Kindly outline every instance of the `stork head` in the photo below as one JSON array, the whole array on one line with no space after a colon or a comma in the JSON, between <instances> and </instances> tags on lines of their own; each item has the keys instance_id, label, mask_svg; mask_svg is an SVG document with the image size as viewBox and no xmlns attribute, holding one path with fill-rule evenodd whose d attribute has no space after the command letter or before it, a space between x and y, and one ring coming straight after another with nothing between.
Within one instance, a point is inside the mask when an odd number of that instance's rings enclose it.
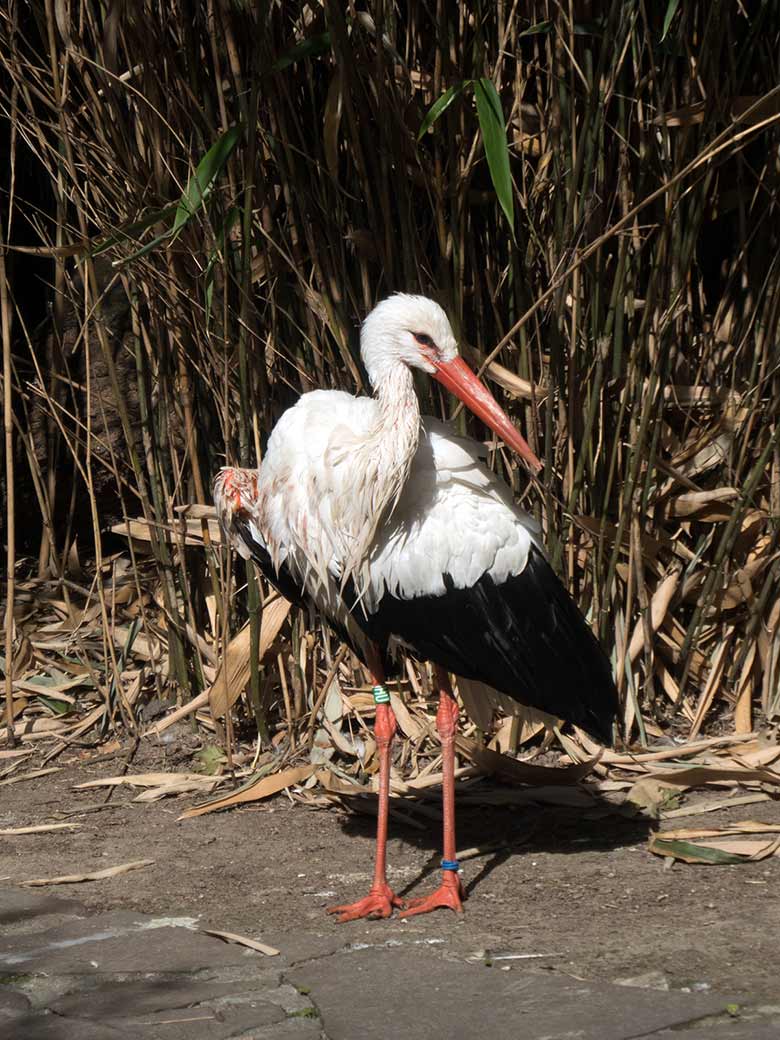
<instances>
[{"instance_id":1,"label":"stork head","mask_svg":"<svg viewBox=\"0 0 780 1040\"><path fill-rule=\"evenodd\" d=\"M458 397L509 446L519 454L534 473L541 469L541 463L495 399L459 355L457 344L449 321L443 309L434 301L425 297L398 293L380 302L365 319L361 329L361 353L371 385L377 390L391 381L393 372L401 364L426 371Z\"/></svg>"},{"instance_id":2,"label":"stork head","mask_svg":"<svg viewBox=\"0 0 780 1040\"><path fill-rule=\"evenodd\" d=\"M380 302L365 319L361 331L361 353L370 381L376 390L381 386L391 368L401 362L410 367L420 368L433 376L436 360L452 360L458 356L457 344L448 318L441 306L434 301L422 296L398 293Z\"/></svg>"}]
</instances>

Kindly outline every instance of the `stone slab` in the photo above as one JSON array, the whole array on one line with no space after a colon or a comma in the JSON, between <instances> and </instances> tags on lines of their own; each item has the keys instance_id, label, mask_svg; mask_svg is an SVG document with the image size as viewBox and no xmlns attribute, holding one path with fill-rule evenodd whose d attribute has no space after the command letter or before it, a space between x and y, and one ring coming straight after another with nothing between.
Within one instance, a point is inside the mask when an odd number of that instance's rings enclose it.
<instances>
[{"instance_id":1,"label":"stone slab","mask_svg":"<svg viewBox=\"0 0 780 1040\"><path fill-rule=\"evenodd\" d=\"M296 967L286 975L295 985L308 988L321 1016L325 1033L333 1040L386 1040L390 1037L418 1040L447 1036L448 1040L472 1040L488 1033L492 1040L573 1040L625 1040L684 1025L692 1020L722 1013L730 998L708 993L660 992L578 980L569 976L487 966L444 958L440 952L401 945L393 948L357 950Z\"/></svg>"},{"instance_id":2,"label":"stone slab","mask_svg":"<svg viewBox=\"0 0 780 1040\"><path fill-rule=\"evenodd\" d=\"M168 975L155 975L144 979L113 979L102 982L97 986L77 989L49 1003L50 1009L60 1015L100 1021L117 1019L129 1013L136 1017L172 1011L223 1001L231 997L250 1000L252 994L264 988L254 981L236 982L222 982L200 981L190 977L172 978ZM278 975L266 979L266 987L276 989L280 981Z\"/></svg>"},{"instance_id":3,"label":"stone slab","mask_svg":"<svg viewBox=\"0 0 780 1040\"><path fill-rule=\"evenodd\" d=\"M648 1040L780 1040L780 1016L771 1020L752 1019L741 1021L737 1018L732 1020L725 1018L716 1022L708 1021L699 1025L694 1023L688 1028L680 1030L664 1030L652 1034Z\"/></svg>"},{"instance_id":4,"label":"stone slab","mask_svg":"<svg viewBox=\"0 0 780 1040\"><path fill-rule=\"evenodd\" d=\"M12 887L0 887L0 925L3 929L12 924L51 914L87 914L84 905L74 899L62 898L55 896L48 892L36 891Z\"/></svg>"},{"instance_id":5,"label":"stone slab","mask_svg":"<svg viewBox=\"0 0 780 1040\"><path fill-rule=\"evenodd\" d=\"M74 918L57 927L33 934L4 936L0 940L0 974L29 974L39 972L59 974L131 973L153 970L157 972L192 972L206 968L245 964L251 959L261 962L262 955L237 945L226 943L193 929L195 922L188 918L157 918L127 911L116 911L82 918Z\"/></svg>"},{"instance_id":6,"label":"stone slab","mask_svg":"<svg viewBox=\"0 0 780 1040\"><path fill-rule=\"evenodd\" d=\"M137 1036L103 1023L93 1023L77 1021L65 1018L46 1012L40 1012L20 1017L7 1024L8 1032L4 1035L20 1040L132 1040L136 1040Z\"/></svg>"},{"instance_id":7,"label":"stone slab","mask_svg":"<svg viewBox=\"0 0 780 1040\"><path fill-rule=\"evenodd\" d=\"M31 1010L31 1001L22 993L3 985L0 988L0 1029L8 1019L17 1018L30 1012Z\"/></svg>"}]
</instances>

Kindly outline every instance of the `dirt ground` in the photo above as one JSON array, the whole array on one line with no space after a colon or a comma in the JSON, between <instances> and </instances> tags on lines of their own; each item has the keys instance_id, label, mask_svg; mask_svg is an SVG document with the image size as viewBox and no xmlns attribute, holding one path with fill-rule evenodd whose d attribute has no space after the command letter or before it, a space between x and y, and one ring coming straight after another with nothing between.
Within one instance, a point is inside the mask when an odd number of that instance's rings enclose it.
<instances>
[{"instance_id":1,"label":"dirt ground","mask_svg":"<svg viewBox=\"0 0 780 1040\"><path fill-rule=\"evenodd\" d=\"M56 762L60 771L41 778L0 787L0 829L66 820L80 824L75 831L0 837L0 884L12 885L27 879L77 873L148 857L154 864L116 878L57 888L56 895L73 895L92 909L132 909L148 913L200 916L206 925L276 943L385 943L402 933L424 942L444 939L488 958L506 948L532 955L537 966L589 979L615 981L646 976L648 986L718 990L739 999L780 1001L777 973L777 937L780 933L780 859L718 867L673 865L646 851L651 822L607 812L592 813L547 806L504 810L464 807L458 813L458 848L505 841L513 847L465 861L464 878L469 897L463 919L443 910L406 921L361 921L341 926L325 913L325 906L358 898L367 890L372 865L374 822L368 817L302 807L282 795L266 802L178 822L177 816L196 800L192 795L139 805L131 788L73 790L75 784L121 772L129 748L107 755L95 752L64 753ZM420 894L434 887L433 857L439 857L439 825L419 830L391 818L389 848L390 882L400 894ZM777 801L685 819L685 825L721 825L738 819L778 820ZM133 758L131 772L188 767L171 749L142 742Z\"/></svg>"}]
</instances>

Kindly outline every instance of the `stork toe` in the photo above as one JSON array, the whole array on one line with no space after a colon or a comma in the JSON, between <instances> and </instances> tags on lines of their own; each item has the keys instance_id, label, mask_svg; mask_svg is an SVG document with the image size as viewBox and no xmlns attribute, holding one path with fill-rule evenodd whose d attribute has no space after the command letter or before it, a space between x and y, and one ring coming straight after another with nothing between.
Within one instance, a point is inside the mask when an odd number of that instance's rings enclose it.
<instances>
[{"instance_id":1,"label":"stork toe","mask_svg":"<svg viewBox=\"0 0 780 1040\"><path fill-rule=\"evenodd\" d=\"M413 900L399 915L404 918L428 912L441 908L448 908L460 914L464 913L462 903L466 896L460 879L447 871L439 888L430 895Z\"/></svg>"},{"instance_id":2,"label":"stork toe","mask_svg":"<svg viewBox=\"0 0 780 1040\"><path fill-rule=\"evenodd\" d=\"M328 914L339 914L338 923L344 923L363 918L377 919L391 917L394 908L400 908L404 906L404 901L397 896L387 884L382 886L373 886L366 897L353 903L334 906L327 908Z\"/></svg>"}]
</instances>

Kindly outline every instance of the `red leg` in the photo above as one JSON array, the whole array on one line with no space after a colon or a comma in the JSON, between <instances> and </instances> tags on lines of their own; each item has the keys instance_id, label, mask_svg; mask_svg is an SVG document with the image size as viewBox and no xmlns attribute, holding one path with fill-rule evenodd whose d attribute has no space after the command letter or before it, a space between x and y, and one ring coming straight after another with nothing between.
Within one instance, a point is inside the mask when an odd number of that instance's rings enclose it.
<instances>
[{"instance_id":1,"label":"red leg","mask_svg":"<svg viewBox=\"0 0 780 1040\"><path fill-rule=\"evenodd\" d=\"M397 728L394 714L389 703L377 703L374 730L379 758L379 785L376 862L373 883L366 897L354 903L330 907L327 912L340 914L338 919L341 923L366 917L385 918L391 916L393 908L404 906L403 901L396 896L387 883L386 874L386 849L389 807L390 758L392 740ZM384 690L379 682L375 690ZM380 669L374 668L375 675Z\"/></svg>"},{"instance_id":2,"label":"red leg","mask_svg":"<svg viewBox=\"0 0 780 1040\"><path fill-rule=\"evenodd\" d=\"M436 722L442 748L444 833L443 840L442 881L440 887L431 895L412 901L409 907L400 914L405 917L428 912L441 907L447 907L462 914L462 902L466 897L457 869L455 827L454 766L454 745L458 719L458 708L451 689L448 674L436 665L435 672L441 690Z\"/></svg>"}]
</instances>

